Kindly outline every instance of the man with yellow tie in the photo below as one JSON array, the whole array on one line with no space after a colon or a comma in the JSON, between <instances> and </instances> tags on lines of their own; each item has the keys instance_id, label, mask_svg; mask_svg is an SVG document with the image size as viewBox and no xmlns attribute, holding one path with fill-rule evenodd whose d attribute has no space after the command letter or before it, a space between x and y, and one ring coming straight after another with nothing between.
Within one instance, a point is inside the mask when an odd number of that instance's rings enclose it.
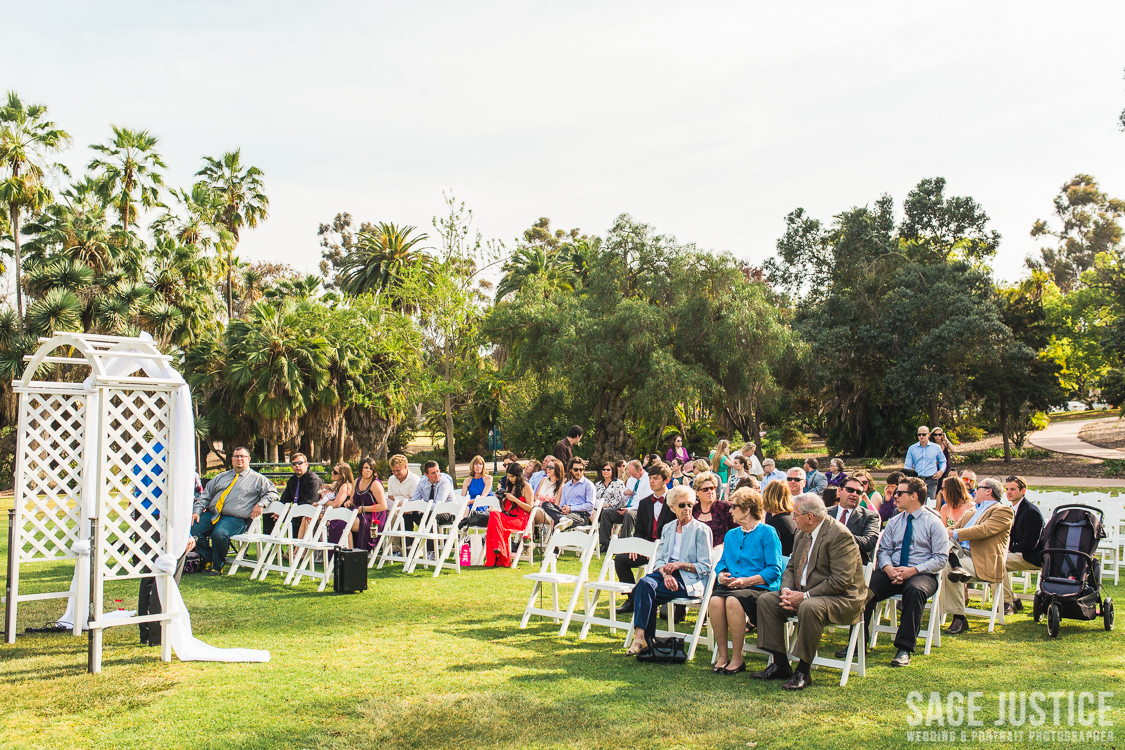
<instances>
[{"instance_id":1,"label":"man with yellow tie","mask_svg":"<svg viewBox=\"0 0 1125 750\"><path fill-rule=\"evenodd\" d=\"M245 532L253 519L258 517L270 502L278 500L279 494L272 481L249 468L250 454L246 447L237 447L231 457L233 469L221 473L211 480L194 506L191 534L196 540L196 547L206 563L210 565L209 575L221 575L232 536Z\"/></svg>"}]
</instances>

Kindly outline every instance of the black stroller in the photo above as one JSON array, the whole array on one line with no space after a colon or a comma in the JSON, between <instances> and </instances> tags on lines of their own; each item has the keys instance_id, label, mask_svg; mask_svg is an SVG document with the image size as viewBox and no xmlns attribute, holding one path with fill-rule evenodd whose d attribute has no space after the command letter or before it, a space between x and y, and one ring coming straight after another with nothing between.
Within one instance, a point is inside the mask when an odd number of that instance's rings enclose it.
<instances>
[{"instance_id":1,"label":"black stroller","mask_svg":"<svg viewBox=\"0 0 1125 750\"><path fill-rule=\"evenodd\" d=\"M1098 542L1106 537L1101 510L1089 506L1073 504L1057 507L1044 528L1039 544L1042 554L1042 565L1039 586L1033 602L1033 615L1036 623L1046 613L1048 634L1052 637L1058 636L1061 618L1091 621L1101 615L1106 631L1112 630L1114 615L1112 598L1101 599L1101 561L1097 554Z\"/></svg>"}]
</instances>

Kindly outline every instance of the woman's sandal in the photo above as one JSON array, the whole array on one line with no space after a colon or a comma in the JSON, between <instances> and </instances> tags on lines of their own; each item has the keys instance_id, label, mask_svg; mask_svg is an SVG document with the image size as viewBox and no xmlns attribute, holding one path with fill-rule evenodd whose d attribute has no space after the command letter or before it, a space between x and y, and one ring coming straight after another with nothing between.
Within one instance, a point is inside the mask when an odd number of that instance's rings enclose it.
<instances>
[{"instance_id":1,"label":"woman's sandal","mask_svg":"<svg viewBox=\"0 0 1125 750\"><path fill-rule=\"evenodd\" d=\"M628 656L634 656L638 654L645 649L648 645L647 643L641 644L634 640L634 641L626 651L625 654Z\"/></svg>"}]
</instances>

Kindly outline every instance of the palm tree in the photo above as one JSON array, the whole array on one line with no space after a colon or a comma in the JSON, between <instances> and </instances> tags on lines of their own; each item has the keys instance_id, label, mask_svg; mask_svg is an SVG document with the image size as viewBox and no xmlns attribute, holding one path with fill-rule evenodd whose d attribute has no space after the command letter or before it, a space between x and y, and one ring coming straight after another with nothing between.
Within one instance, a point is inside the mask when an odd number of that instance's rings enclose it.
<instances>
[{"instance_id":1,"label":"palm tree","mask_svg":"<svg viewBox=\"0 0 1125 750\"><path fill-rule=\"evenodd\" d=\"M205 166L197 174L213 193L213 211L209 217L212 224L223 227L227 234L220 238L220 246L226 257L226 274L228 319L234 319L233 286L234 253L240 238L240 230L244 227L256 227L258 223L268 218L268 198L263 191L262 172L255 166L244 167L240 163L240 149L222 155L219 159L204 156Z\"/></svg>"},{"instance_id":2,"label":"palm tree","mask_svg":"<svg viewBox=\"0 0 1125 750\"><path fill-rule=\"evenodd\" d=\"M137 201L146 209L164 205L159 201L159 191L164 185L160 170L167 168L155 150L158 138L145 131L137 131L113 125L114 138L107 144L92 144L90 148L104 155L106 159L94 158L88 165L88 169L100 171L102 184L106 192L110 204L120 216L120 234L125 235L137 222Z\"/></svg>"},{"instance_id":3,"label":"palm tree","mask_svg":"<svg viewBox=\"0 0 1125 750\"><path fill-rule=\"evenodd\" d=\"M534 278L541 279L548 295L553 291L573 291L575 279L568 260L561 257L559 251L552 251L539 246L525 246L518 249L502 268L503 276L497 287L496 297L498 301L515 294L530 280Z\"/></svg>"},{"instance_id":4,"label":"palm tree","mask_svg":"<svg viewBox=\"0 0 1125 750\"><path fill-rule=\"evenodd\" d=\"M412 266L423 258L423 249L418 245L428 239L427 233L411 236L417 228L413 226L399 227L391 223L380 222L371 230L362 230L356 235L355 248L346 256L341 273L340 287L343 292L356 296L366 293L379 294L391 288L405 268Z\"/></svg>"},{"instance_id":5,"label":"palm tree","mask_svg":"<svg viewBox=\"0 0 1125 750\"><path fill-rule=\"evenodd\" d=\"M25 105L14 91L9 91L6 104L0 108L0 166L7 174L0 183L0 201L7 205L9 225L14 247L18 325L22 333L24 312L21 286L22 274L19 229L21 212L36 212L51 201L52 196L44 181L47 171L53 168L66 174L66 168L59 164L47 164L45 154L60 151L68 145L71 136L46 119L46 105Z\"/></svg>"}]
</instances>

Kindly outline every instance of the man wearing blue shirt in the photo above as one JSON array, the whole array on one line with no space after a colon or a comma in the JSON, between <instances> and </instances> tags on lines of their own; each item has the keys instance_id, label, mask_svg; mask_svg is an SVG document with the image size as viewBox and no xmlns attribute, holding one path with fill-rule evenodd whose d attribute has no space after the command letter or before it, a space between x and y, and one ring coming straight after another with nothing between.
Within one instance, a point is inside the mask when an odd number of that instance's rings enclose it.
<instances>
[{"instance_id":1,"label":"man wearing blue shirt","mask_svg":"<svg viewBox=\"0 0 1125 750\"><path fill-rule=\"evenodd\" d=\"M938 487L938 483L946 468L946 462L944 454L940 446L929 442L929 428L923 425L918 428L917 436L919 440L908 449L905 462L905 468L916 472L919 478L923 479L927 488L927 504L935 504Z\"/></svg>"},{"instance_id":2,"label":"man wearing blue shirt","mask_svg":"<svg viewBox=\"0 0 1125 750\"><path fill-rule=\"evenodd\" d=\"M786 474L776 468L776 464L773 458L767 458L762 463L763 469L765 473L761 485L761 491L764 493L766 486L773 481L780 481L784 482L786 478Z\"/></svg>"},{"instance_id":3,"label":"man wearing blue shirt","mask_svg":"<svg viewBox=\"0 0 1125 750\"><path fill-rule=\"evenodd\" d=\"M584 476L585 463L582 458L574 457L569 461L568 468L569 479L564 483L560 498L562 517L556 524L556 530L563 531L576 523L589 524L591 520L591 514L594 510L595 488L591 480Z\"/></svg>"}]
</instances>

